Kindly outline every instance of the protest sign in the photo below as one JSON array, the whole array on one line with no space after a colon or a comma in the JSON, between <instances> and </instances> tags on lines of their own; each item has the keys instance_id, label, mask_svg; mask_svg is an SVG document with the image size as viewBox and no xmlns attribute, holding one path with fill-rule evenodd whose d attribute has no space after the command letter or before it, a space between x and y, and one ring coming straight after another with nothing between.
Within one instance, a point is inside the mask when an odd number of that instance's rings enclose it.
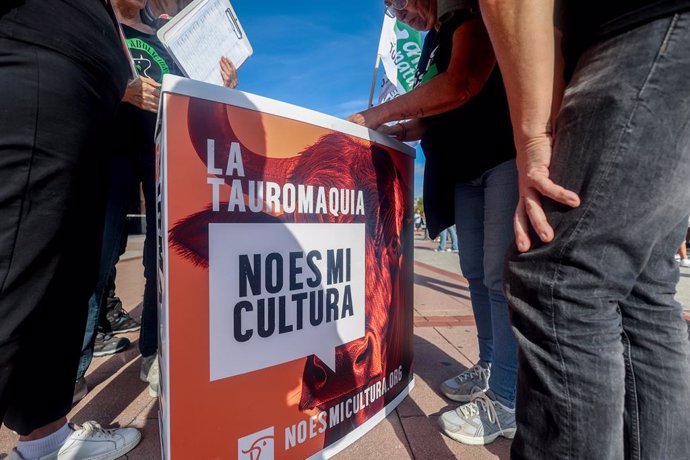
<instances>
[{"instance_id":1,"label":"protest sign","mask_svg":"<svg viewBox=\"0 0 690 460\"><path fill-rule=\"evenodd\" d=\"M160 402L161 440L165 459L207 458L254 460L329 458L373 427L405 397L414 384L412 365L412 203L414 151L406 145L346 121L265 98L178 77L165 76L158 136L161 397Z\"/></svg>"}]
</instances>

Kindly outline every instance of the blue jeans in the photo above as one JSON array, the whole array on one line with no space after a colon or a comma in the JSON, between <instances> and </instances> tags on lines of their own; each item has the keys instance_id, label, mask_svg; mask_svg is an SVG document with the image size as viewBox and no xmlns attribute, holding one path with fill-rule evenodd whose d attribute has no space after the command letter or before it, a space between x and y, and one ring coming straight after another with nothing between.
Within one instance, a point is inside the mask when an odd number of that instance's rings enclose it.
<instances>
[{"instance_id":1,"label":"blue jeans","mask_svg":"<svg viewBox=\"0 0 690 460\"><path fill-rule=\"evenodd\" d=\"M456 185L455 196L455 217L459 243L460 264L463 275L468 280L471 300L478 332L480 360L492 364L489 385L499 401L510 407L514 407L517 358L517 345L510 325L508 307L502 289L502 277L505 255L513 240L512 221L518 197L516 164L512 159L493 168L474 181Z\"/></svg>"},{"instance_id":2,"label":"blue jeans","mask_svg":"<svg viewBox=\"0 0 690 460\"><path fill-rule=\"evenodd\" d=\"M550 175L555 182L578 193L583 203L575 210L544 199L547 218L556 231L553 242L541 245L533 234L534 248L524 254L511 253L506 269L505 288L520 349L516 415L518 428L512 447L512 459L687 459L690 452L690 344L681 306L673 299L680 272L672 259L687 230L687 211L690 207L690 45L690 12L653 21L593 46L581 56L559 113Z\"/></svg>"},{"instance_id":3,"label":"blue jeans","mask_svg":"<svg viewBox=\"0 0 690 460\"><path fill-rule=\"evenodd\" d=\"M143 259L145 283L139 342L139 350L142 356L147 357L156 353L158 349L158 278L157 255L156 194L155 163L155 152L146 153L140 158L141 178L142 189L144 197L146 210L145 214L146 224L146 232Z\"/></svg>"},{"instance_id":4,"label":"blue jeans","mask_svg":"<svg viewBox=\"0 0 690 460\"><path fill-rule=\"evenodd\" d=\"M137 184L135 163L131 158L113 157L104 226L97 281L95 289L89 300L88 315L79 366L76 378L78 379L84 376L92 360L94 345L101 313L101 307L108 281L112 275L113 269L119 258L121 251L121 243L123 234L126 230L126 213L131 201L132 193Z\"/></svg>"},{"instance_id":5,"label":"blue jeans","mask_svg":"<svg viewBox=\"0 0 690 460\"><path fill-rule=\"evenodd\" d=\"M442 230L439 236L440 239L438 248L436 249L439 251L445 251L447 238L447 235L450 234L451 240L451 249L456 252L458 249L457 233L456 232L455 226L451 226L446 229Z\"/></svg>"},{"instance_id":6,"label":"blue jeans","mask_svg":"<svg viewBox=\"0 0 690 460\"><path fill-rule=\"evenodd\" d=\"M158 344L157 287L156 246L155 161L155 156L152 152L135 157L114 157L111 172L111 185L109 191L98 278L95 292L90 298L86 329L77 376L77 380L84 376L92 360L94 344L100 317L105 313L101 311L102 302L109 279L121 253L121 242L125 232L126 216L132 194L141 178L146 208L146 235L143 256L145 284L139 343L139 349L142 356L149 356L157 352Z\"/></svg>"}]
</instances>

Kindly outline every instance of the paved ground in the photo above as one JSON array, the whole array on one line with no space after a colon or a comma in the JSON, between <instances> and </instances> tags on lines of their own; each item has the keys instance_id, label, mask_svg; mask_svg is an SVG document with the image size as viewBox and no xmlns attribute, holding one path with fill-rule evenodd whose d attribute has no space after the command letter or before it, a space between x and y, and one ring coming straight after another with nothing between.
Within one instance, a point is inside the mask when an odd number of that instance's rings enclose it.
<instances>
[{"instance_id":1,"label":"paved ground","mask_svg":"<svg viewBox=\"0 0 690 460\"><path fill-rule=\"evenodd\" d=\"M359 460L368 458L434 460L458 458L467 459L509 459L509 442L501 439L486 447L464 446L446 437L439 431L437 421L440 413L454 406L436 392L440 382L466 368L477 360L476 330L470 306L466 280L459 274L457 254L433 252L436 244L430 241L415 240L415 355L416 386L411 395L397 409L365 436L335 457L340 460ZM140 359L136 347L137 333L125 335L134 343L128 351L105 358L95 358L87 378L91 393L73 409L69 417L76 422L95 419L106 425L136 426L143 431L142 443L127 458L146 460L160 458L156 400L149 397L146 387L138 378ZM143 291L143 269L141 263L141 238L131 238L127 252L118 266L118 293L127 309L133 310L132 315L140 314L139 304ZM677 298L687 308L690 304L690 269L682 268ZM4 458L15 442L16 436L3 426L0 430L0 460ZM685 316L690 319L690 307Z\"/></svg>"}]
</instances>

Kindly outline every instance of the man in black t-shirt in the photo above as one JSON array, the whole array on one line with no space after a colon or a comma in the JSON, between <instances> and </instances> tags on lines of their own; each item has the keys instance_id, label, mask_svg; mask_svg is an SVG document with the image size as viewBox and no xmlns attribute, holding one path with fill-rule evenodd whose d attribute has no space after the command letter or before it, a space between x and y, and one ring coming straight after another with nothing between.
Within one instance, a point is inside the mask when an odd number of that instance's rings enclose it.
<instances>
[{"instance_id":1,"label":"man in black t-shirt","mask_svg":"<svg viewBox=\"0 0 690 460\"><path fill-rule=\"evenodd\" d=\"M687 459L690 448L690 344L681 306L673 299L679 271L672 258L686 231L690 196L690 85L690 0L613 0L606 2L571 0L562 2L567 87L559 111L555 85L553 1L479 0L504 77L509 100L517 150L520 196L515 222L516 251L509 255L504 288L511 307L511 318L520 347L516 412L517 434L512 445L512 459Z\"/></svg>"}]
</instances>

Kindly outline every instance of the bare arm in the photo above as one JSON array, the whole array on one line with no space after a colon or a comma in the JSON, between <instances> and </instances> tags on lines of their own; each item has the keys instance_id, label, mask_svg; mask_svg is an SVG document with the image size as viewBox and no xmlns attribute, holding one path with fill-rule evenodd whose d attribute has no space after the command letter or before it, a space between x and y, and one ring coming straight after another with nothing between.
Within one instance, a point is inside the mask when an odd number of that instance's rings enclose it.
<instances>
[{"instance_id":1,"label":"bare arm","mask_svg":"<svg viewBox=\"0 0 690 460\"><path fill-rule=\"evenodd\" d=\"M418 118L443 113L463 105L480 91L489 77L495 63L490 40L480 18L464 23L454 32L451 61L447 70L411 91L399 97L380 105L350 116L347 120L375 129L384 123L389 121Z\"/></svg>"},{"instance_id":2,"label":"bare arm","mask_svg":"<svg viewBox=\"0 0 690 460\"><path fill-rule=\"evenodd\" d=\"M480 6L502 73L509 102L517 153L517 163L519 178L520 197L514 221L517 248L523 253L530 248L529 225L533 227L544 243L553 240L553 230L547 221L541 203L541 195L574 207L580 204L578 195L554 183L549 177L552 141L551 120L554 86L555 51L553 17L553 0L480 0Z\"/></svg>"}]
</instances>

